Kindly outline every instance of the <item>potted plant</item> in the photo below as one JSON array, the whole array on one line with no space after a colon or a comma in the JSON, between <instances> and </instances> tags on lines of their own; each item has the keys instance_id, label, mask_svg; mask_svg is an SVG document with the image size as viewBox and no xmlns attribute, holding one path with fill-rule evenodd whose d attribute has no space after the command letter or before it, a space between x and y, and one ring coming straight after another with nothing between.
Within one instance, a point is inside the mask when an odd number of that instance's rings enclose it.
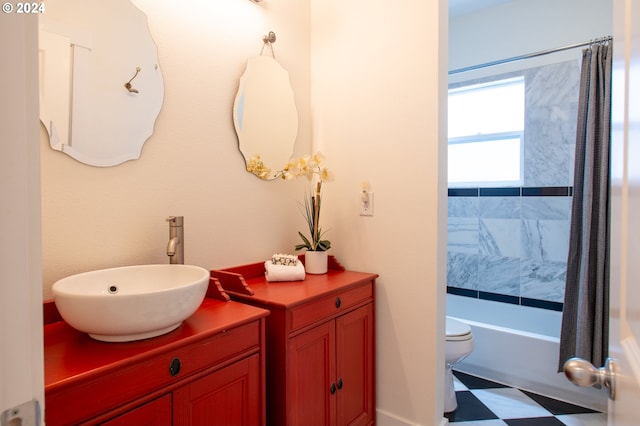
<instances>
[{"instance_id":1,"label":"potted plant","mask_svg":"<svg viewBox=\"0 0 640 426\"><path fill-rule=\"evenodd\" d=\"M320 223L320 217L322 194L322 183L333 180L333 174L321 164L326 158L318 151L312 157L306 156L296 159L292 159L279 173L282 179L287 180L305 176L310 182L316 183L305 197L303 213L307 222L309 232L308 236L299 231L298 233L303 242L295 246L296 251L306 249L305 258L305 269L307 273L316 274L327 273L327 251L331 246L331 242L323 237L323 232Z\"/></svg>"}]
</instances>

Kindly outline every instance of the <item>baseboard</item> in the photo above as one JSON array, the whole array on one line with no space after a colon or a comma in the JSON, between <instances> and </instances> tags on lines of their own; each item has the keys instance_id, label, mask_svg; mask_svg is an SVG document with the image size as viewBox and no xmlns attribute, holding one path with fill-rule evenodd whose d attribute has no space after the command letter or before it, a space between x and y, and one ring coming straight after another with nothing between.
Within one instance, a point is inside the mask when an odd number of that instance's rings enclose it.
<instances>
[{"instance_id":1,"label":"baseboard","mask_svg":"<svg viewBox=\"0 0 640 426\"><path fill-rule=\"evenodd\" d=\"M376 424L379 426L424 426L418 423L417 423L381 409L377 409L377 415ZM449 424L448 419L443 418L438 426L446 426Z\"/></svg>"}]
</instances>

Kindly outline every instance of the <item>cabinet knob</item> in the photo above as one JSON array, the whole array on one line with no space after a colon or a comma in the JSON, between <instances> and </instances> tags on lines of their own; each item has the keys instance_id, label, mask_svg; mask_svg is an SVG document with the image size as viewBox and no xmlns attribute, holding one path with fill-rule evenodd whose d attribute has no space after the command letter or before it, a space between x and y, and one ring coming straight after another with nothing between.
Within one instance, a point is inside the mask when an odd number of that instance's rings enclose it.
<instances>
[{"instance_id":1,"label":"cabinet knob","mask_svg":"<svg viewBox=\"0 0 640 426\"><path fill-rule=\"evenodd\" d=\"M334 383L332 383L330 387L331 396L332 394L333 396L336 392L337 388L336 389L336 384Z\"/></svg>"},{"instance_id":2,"label":"cabinet knob","mask_svg":"<svg viewBox=\"0 0 640 426\"><path fill-rule=\"evenodd\" d=\"M341 298L339 297L337 297L335 303L336 308L340 308L341 304Z\"/></svg>"},{"instance_id":3,"label":"cabinet knob","mask_svg":"<svg viewBox=\"0 0 640 426\"><path fill-rule=\"evenodd\" d=\"M181 361L177 358L173 358L170 363L169 370L170 374L174 377L178 375L181 369Z\"/></svg>"},{"instance_id":4,"label":"cabinet knob","mask_svg":"<svg viewBox=\"0 0 640 426\"><path fill-rule=\"evenodd\" d=\"M337 384L337 389L339 390L343 388L343 382L342 378L339 378Z\"/></svg>"}]
</instances>

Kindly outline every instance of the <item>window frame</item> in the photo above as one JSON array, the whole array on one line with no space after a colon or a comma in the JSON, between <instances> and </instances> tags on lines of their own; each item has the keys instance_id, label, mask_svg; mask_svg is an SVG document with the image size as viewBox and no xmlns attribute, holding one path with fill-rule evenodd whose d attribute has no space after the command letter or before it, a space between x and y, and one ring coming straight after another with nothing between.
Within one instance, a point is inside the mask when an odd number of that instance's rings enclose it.
<instances>
[{"instance_id":1,"label":"window frame","mask_svg":"<svg viewBox=\"0 0 640 426\"><path fill-rule=\"evenodd\" d=\"M523 97L522 102L523 114L522 129L502 132L473 134L454 137L448 137L448 142L447 146L471 143L478 143L503 140L508 139L519 139L520 143L519 150L519 180L483 180L450 182L447 176L448 187L454 188L471 187L519 187L523 185L524 179L524 140L526 117L526 79L522 76L517 76L497 79L480 83L463 84L456 84L456 87L448 89L448 96L466 91L470 92L489 89L493 86L497 87L517 83L522 83Z\"/></svg>"},{"instance_id":2,"label":"window frame","mask_svg":"<svg viewBox=\"0 0 640 426\"><path fill-rule=\"evenodd\" d=\"M478 143L511 139L519 139L519 176L518 180L492 180L462 181L452 182L448 180L448 187L452 188L473 187L521 187L524 179L524 130L522 131L517 131L475 135L452 138L448 140L448 146L453 145L473 143Z\"/></svg>"}]
</instances>

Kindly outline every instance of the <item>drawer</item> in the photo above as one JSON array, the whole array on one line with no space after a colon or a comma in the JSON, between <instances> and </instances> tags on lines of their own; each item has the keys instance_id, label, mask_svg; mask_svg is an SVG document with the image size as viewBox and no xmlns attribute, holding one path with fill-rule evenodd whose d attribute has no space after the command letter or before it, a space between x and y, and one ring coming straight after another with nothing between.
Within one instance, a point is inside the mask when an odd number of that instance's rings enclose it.
<instances>
[{"instance_id":1,"label":"drawer","mask_svg":"<svg viewBox=\"0 0 640 426\"><path fill-rule=\"evenodd\" d=\"M289 322L290 330L294 331L323 319L331 317L347 311L354 306L373 299L373 282L366 282L361 285L345 291L328 295L294 308L289 313Z\"/></svg>"},{"instance_id":2,"label":"drawer","mask_svg":"<svg viewBox=\"0 0 640 426\"><path fill-rule=\"evenodd\" d=\"M182 368L180 374L176 378L184 377L234 357L252 349L257 349L260 344L261 333L260 322L256 321L251 323L225 331L209 338L181 348L166 359L176 357L180 359L182 364Z\"/></svg>"},{"instance_id":3,"label":"drawer","mask_svg":"<svg viewBox=\"0 0 640 426\"><path fill-rule=\"evenodd\" d=\"M106 368L82 379L74 380L72 386L62 386L46 394L47 414L47 422L53 424L73 424L100 414L94 411L96 407L109 411L140 396L158 392L164 388L168 390L198 372L213 367L223 362L259 351L261 332L260 321L254 321L195 342L146 357L134 358L113 364ZM180 366L178 371L171 372L172 360L174 367L178 358Z\"/></svg>"}]
</instances>

